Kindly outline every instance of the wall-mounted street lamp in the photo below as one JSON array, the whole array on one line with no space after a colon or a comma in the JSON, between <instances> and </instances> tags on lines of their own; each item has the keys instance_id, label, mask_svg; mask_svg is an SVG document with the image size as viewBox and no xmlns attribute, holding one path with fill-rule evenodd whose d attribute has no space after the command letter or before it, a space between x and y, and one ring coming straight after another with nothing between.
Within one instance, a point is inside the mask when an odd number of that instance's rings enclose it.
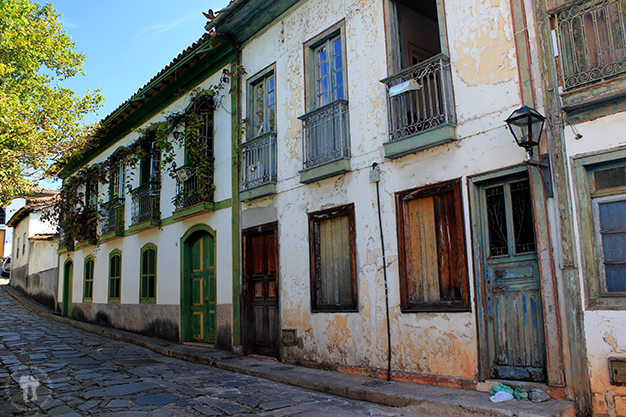
<instances>
[{"instance_id":1,"label":"wall-mounted street lamp","mask_svg":"<svg viewBox=\"0 0 626 417\"><path fill-rule=\"evenodd\" d=\"M527 164L537 166L541 169L546 197L552 197L553 193L549 159L549 154L540 155L541 162L532 159L534 146L538 145L540 140L544 124L546 117L542 115L533 108L524 105L513 112L506 121L508 127L515 139L517 145L525 149L527 153Z\"/></svg>"},{"instance_id":2,"label":"wall-mounted street lamp","mask_svg":"<svg viewBox=\"0 0 626 417\"><path fill-rule=\"evenodd\" d=\"M530 161L533 154L533 147L538 145L546 118L534 109L523 104L522 107L514 111L509 117L506 122L518 145L526 150Z\"/></svg>"}]
</instances>

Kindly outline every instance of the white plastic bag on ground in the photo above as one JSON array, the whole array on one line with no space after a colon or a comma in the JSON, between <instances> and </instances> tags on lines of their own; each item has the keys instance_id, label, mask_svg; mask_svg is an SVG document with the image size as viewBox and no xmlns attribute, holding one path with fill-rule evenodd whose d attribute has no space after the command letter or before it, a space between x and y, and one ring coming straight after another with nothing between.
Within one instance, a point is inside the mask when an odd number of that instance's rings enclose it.
<instances>
[{"instance_id":1,"label":"white plastic bag on ground","mask_svg":"<svg viewBox=\"0 0 626 417\"><path fill-rule=\"evenodd\" d=\"M514 398L513 395L507 392L501 391L499 391L489 398L493 402L503 402L512 400Z\"/></svg>"}]
</instances>

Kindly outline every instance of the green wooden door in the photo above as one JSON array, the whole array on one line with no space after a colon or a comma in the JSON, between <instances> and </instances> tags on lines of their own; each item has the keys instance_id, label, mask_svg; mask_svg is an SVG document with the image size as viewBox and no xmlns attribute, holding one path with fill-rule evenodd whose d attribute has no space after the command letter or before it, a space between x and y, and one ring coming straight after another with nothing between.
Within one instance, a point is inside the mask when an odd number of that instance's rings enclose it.
<instances>
[{"instance_id":1,"label":"green wooden door","mask_svg":"<svg viewBox=\"0 0 626 417\"><path fill-rule=\"evenodd\" d=\"M188 315L190 334L187 340L214 344L216 340L216 287L215 264L215 249L213 237L206 233L199 233L191 239L187 245L188 254L187 275L189 283L188 287L189 317Z\"/></svg>"},{"instance_id":2,"label":"green wooden door","mask_svg":"<svg viewBox=\"0 0 626 417\"><path fill-rule=\"evenodd\" d=\"M482 233L484 260L485 311L482 313L486 320L489 355L490 378L538 381L545 381L545 349L544 326L535 233L535 227L529 181L526 176L518 176L483 185L481 190Z\"/></svg>"},{"instance_id":3,"label":"green wooden door","mask_svg":"<svg viewBox=\"0 0 626 417\"><path fill-rule=\"evenodd\" d=\"M73 265L72 261L67 261L64 265L63 287L62 300L62 316L69 317L71 314L71 308L73 277Z\"/></svg>"}]
</instances>

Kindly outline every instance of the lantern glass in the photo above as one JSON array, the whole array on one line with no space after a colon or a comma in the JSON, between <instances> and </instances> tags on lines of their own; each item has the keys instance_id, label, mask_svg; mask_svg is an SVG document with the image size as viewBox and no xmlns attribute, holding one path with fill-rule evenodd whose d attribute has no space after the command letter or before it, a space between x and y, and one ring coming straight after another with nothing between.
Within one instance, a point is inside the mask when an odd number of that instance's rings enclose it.
<instances>
[{"instance_id":1,"label":"lantern glass","mask_svg":"<svg viewBox=\"0 0 626 417\"><path fill-rule=\"evenodd\" d=\"M538 145L543 127L546 118L535 110L525 105L511 114L511 115L506 121L518 145L519 146L525 148L528 152L532 152L532 147Z\"/></svg>"}]
</instances>

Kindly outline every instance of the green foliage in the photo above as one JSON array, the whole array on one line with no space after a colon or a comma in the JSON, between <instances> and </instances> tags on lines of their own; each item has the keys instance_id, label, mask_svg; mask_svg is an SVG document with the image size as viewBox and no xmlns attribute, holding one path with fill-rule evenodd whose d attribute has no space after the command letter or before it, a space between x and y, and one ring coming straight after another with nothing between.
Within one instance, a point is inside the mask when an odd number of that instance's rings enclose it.
<instances>
[{"instance_id":1,"label":"green foliage","mask_svg":"<svg viewBox=\"0 0 626 417\"><path fill-rule=\"evenodd\" d=\"M185 149L186 165L193 169L198 179L198 189L183 192L176 195L172 201L175 205L184 200L192 199L204 202L212 202L215 189L214 180L214 160L212 156L212 143L201 139L201 133L204 122L203 113L212 113L219 104L220 95L228 78L239 74L225 70L219 84L204 90L194 90L190 95L190 104L185 111L171 113L166 116L164 121L152 123L146 127L136 131L141 137L129 146L119 148L103 162L82 169L65 180L60 192L60 198L54 206L44 214L45 218L50 221L58 220L58 227L63 236L62 246L73 247L73 241L97 239L96 220L104 218L104 213L86 204L85 184L108 184L114 172L118 172L122 165L131 169L126 181L131 179L139 163L148 156L154 142L160 154L160 168L156 178L150 180L160 187L161 171L167 171L171 178L176 178L176 169L173 165L177 149ZM104 204L100 201L100 208Z\"/></svg>"},{"instance_id":2,"label":"green foliage","mask_svg":"<svg viewBox=\"0 0 626 417\"><path fill-rule=\"evenodd\" d=\"M79 96L73 91L62 86L62 81L81 73L84 56L73 51L75 44L63 30L57 14L51 4L41 5L25 0L0 0L0 206L7 205L15 195L26 191L40 179L54 176L63 162L85 148L95 127L84 125L84 116L100 107L102 97L98 90Z\"/></svg>"}]
</instances>

